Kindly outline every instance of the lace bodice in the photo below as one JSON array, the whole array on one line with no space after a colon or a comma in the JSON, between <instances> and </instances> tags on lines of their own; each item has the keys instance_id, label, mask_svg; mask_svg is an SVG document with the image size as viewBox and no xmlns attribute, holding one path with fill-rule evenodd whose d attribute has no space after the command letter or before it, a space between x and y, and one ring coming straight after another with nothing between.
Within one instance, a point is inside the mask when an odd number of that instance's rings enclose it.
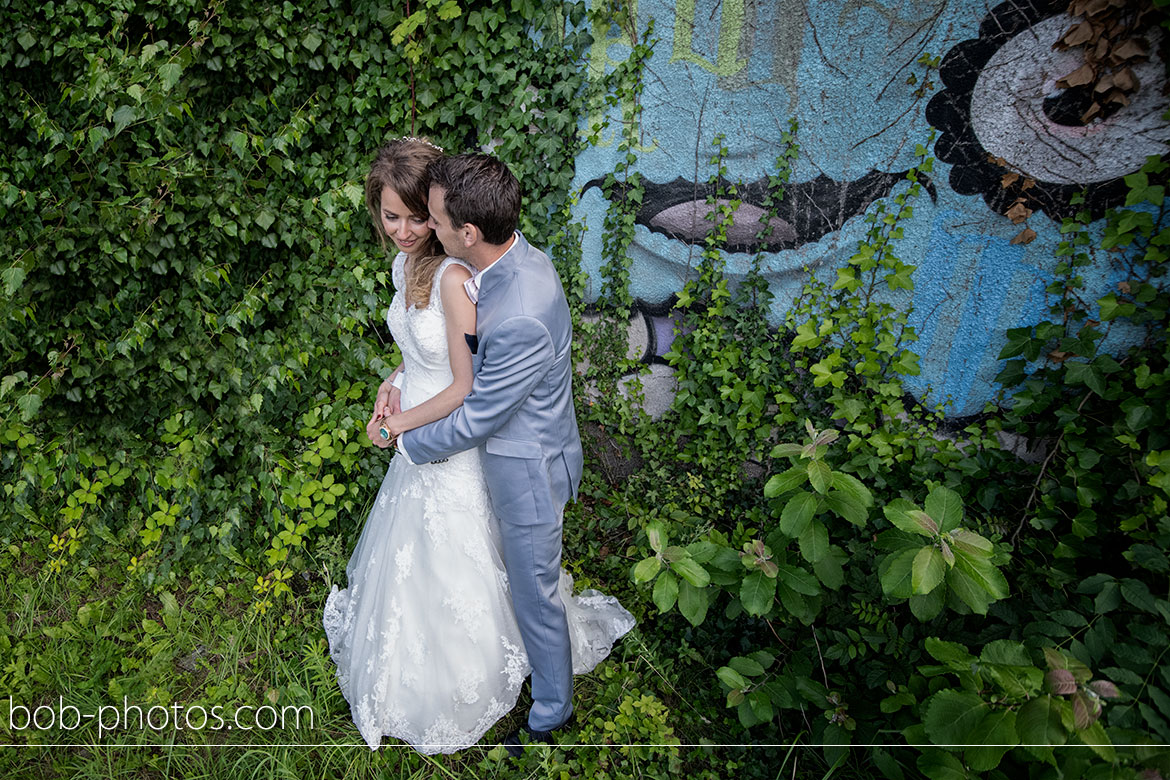
<instances>
[{"instance_id":1,"label":"lace bodice","mask_svg":"<svg viewBox=\"0 0 1170 780\"><path fill-rule=\"evenodd\" d=\"M402 409L407 409L424 401L448 386L453 380L449 359L443 307L440 292L440 278L451 265L462 265L474 274L473 269L461 260L449 257L441 263L434 275L428 305L424 308L406 305L405 254L400 252L395 258L392 267L392 277L396 291L387 313L387 324L403 355L405 376L405 383L402 390Z\"/></svg>"}]
</instances>

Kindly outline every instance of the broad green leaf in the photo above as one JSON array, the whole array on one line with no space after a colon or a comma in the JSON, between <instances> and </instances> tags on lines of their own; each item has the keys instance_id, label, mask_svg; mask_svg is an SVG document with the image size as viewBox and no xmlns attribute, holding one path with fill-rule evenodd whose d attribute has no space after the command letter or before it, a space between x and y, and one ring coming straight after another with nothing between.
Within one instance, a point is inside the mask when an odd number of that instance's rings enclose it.
<instances>
[{"instance_id":1,"label":"broad green leaf","mask_svg":"<svg viewBox=\"0 0 1170 780\"><path fill-rule=\"evenodd\" d=\"M963 518L963 502L959 495L946 487L940 486L930 491L924 503L925 512L937 523L940 532L945 533L950 532L961 525Z\"/></svg>"},{"instance_id":2,"label":"broad green leaf","mask_svg":"<svg viewBox=\"0 0 1170 780\"><path fill-rule=\"evenodd\" d=\"M941 750L926 750L917 757L916 766L923 776L932 780L967 780L968 775L962 763L954 756Z\"/></svg>"},{"instance_id":3,"label":"broad green leaf","mask_svg":"<svg viewBox=\"0 0 1170 780\"><path fill-rule=\"evenodd\" d=\"M653 592L653 600L660 612L664 613L668 611L675 605L678 594L678 582L672 571L666 570L656 580Z\"/></svg>"},{"instance_id":4,"label":"broad green leaf","mask_svg":"<svg viewBox=\"0 0 1170 780\"><path fill-rule=\"evenodd\" d=\"M692 559L688 557L672 563L671 568L684 580L697 588L704 588L710 583L710 577L708 573L702 566Z\"/></svg>"},{"instance_id":5,"label":"broad green leaf","mask_svg":"<svg viewBox=\"0 0 1170 780\"><path fill-rule=\"evenodd\" d=\"M807 472L805 466L795 466L781 473L771 476L765 485L765 497L774 498L797 488L804 484L807 480Z\"/></svg>"},{"instance_id":6,"label":"broad green leaf","mask_svg":"<svg viewBox=\"0 0 1170 780\"><path fill-rule=\"evenodd\" d=\"M708 591L694 586L688 582L683 581L679 583L678 605L680 612L694 627L703 623L708 609Z\"/></svg>"},{"instance_id":7,"label":"broad green leaf","mask_svg":"<svg viewBox=\"0 0 1170 780\"><path fill-rule=\"evenodd\" d=\"M963 645L929 636L924 643L924 647L930 655L941 663L945 664L957 670L967 670L975 659Z\"/></svg>"},{"instance_id":8,"label":"broad green leaf","mask_svg":"<svg viewBox=\"0 0 1170 780\"><path fill-rule=\"evenodd\" d=\"M803 448L802 445L794 443L779 443L771 450L770 455L773 458L799 456Z\"/></svg>"},{"instance_id":9,"label":"broad green leaf","mask_svg":"<svg viewBox=\"0 0 1170 780\"><path fill-rule=\"evenodd\" d=\"M942 581L946 572L946 564L940 551L932 546L920 548L913 561L912 568L912 590L914 594L921 595L933 591Z\"/></svg>"},{"instance_id":10,"label":"broad green leaf","mask_svg":"<svg viewBox=\"0 0 1170 780\"><path fill-rule=\"evenodd\" d=\"M747 700L752 709L753 713L759 721L765 723L771 720L774 714L772 703L764 691L758 689L748 693Z\"/></svg>"},{"instance_id":11,"label":"broad green leaf","mask_svg":"<svg viewBox=\"0 0 1170 780\"><path fill-rule=\"evenodd\" d=\"M1020 742L1016 732L1016 711L1005 708L991 710L978 725L971 736L971 742L979 746L969 748L963 753L969 768L982 772L989 771L998 766L1004 754Z\"/></svg>"},{"instance_id":12,"label":"broad green leaf","mask_svg":"<svg viewBox=\"0 0 1170 780\"><path fill-rule=\"evenodd\" d=\"M643 583L648 582L656 576L661 566L661 561L655 556L641 560L634 568L634 578L637 583Z\"/></svg>"},{"instance_id":13,"label":"broad green leaf","mask_svg":"<svg viewBox=\"0 0 1170 780\"><path fill-rule=\"evenodd\" d=\"M902 499L896 499L883 506L883 512L888 521L901 531L924 536L933 536L909 513L920 510L911 503Z\"/></svg>"},{"instance_id":14,"label":"broad green leaf","mask_svg":"<svg viewBox=\"0 0 1170 780\"><path fill-rule=\"evenodd\" d=\"M717 669L716 674L720 681L733 690L742 689L751 685L739 672L729 666L725 666Z\"/></svg>"},{"instance_id":15,"label":"broad green leaf","mask_svg":"<svg viewBox=\"0 0 1170 780\"><path fill-rule=\"evenodd\" d=\"M914 595L908 600L908 604L915 618L924 622L934 619L942 610L945 604L946 596L946 588L945 583L926 594Z\"/></svg>"},{"instance_id":16,"label":"broad green leaf","mask_svg":"<svg viewBox=\"0 0 1170 780\"><path fill-rule=\"evenodd\" d=\"M859 527L864 527L868 517L868 512L864 506L856 502L854 498L848 494L837 490L831 490L825 497L825 507L852 524Z\"/></svg>"},{"instance_id":17,"label":"broad green leaf","mask_svg":"<svg viewBox=\"0 0 1170 780\"><path fill-rule=\"evenodd\" d=\"M816 511L818 500L815 495L802 490L795 494L787 503L782 511L779 526L782 532L791 537L799 537L811 521Z\"/></svg>"},{"instance_id":18,"label":"broad green leaf","mask_svg":"<svg viewBox=\"0 0 1170 780\"><path fill-rule=\"evenodd\" d=\"M772 608L777 580L769 578L759 571L750 573L744 578L740 590L740 600L746 612L751 615L759 617L764 615Z\"/></svg>"},{"instance_id":19,"label":"broad green leaf","mask_svg":"<svg viewBox=\"0 0 1170 780\"><path fill-rule=\"evenodd\" d=\"M844 584L843 562L848 559L847 553L840 547L830 545L828 552L825 556L813 564L813 571L822 584L831 590L836 590Z\"/></svg>"},{"instance_id":20,"label":"broad green leaf","mask_svg":"<svg viewBox=\"0 0 1170 780\"><path fill-rule=\"evenodd\" d=\"M987 560L956 551L956 562L951 571L962 569L974 581L990 595L995 599L1007 598L1009 591L1007 581L994 564Z\"/></svg>"},{"instance_id":21,"label":"broad green leaf","mask_svg":"<svg viewBox=\"0 0 1170 780\"><path fill-rule=\"evenodd\" d=\"M981 649L979 660L985 663L1024 666L1034 665L1026 647L1022 642L1012 640L1002 639L990 642Z\"/></svg>"},{"instance_id":22,"label":"broad green leaf","mask_svg":"<svg viewBox=\"0 0 1170 780\"><path fill-rule=\"evenodd\" d=\"M818 460L813 460L806 465L809 482L818 493L822 494L826 493L832 480L832 472L828 465L822 461Z\"/></svg>"},{"instance_id":23,"label":"broad green leaf","mask_svg":"<svg viewBox=\"0 0 1170 780\"><path fill-rule=\"evenodd\" d=\"M974 731L990 710L989 706L975 693L950 689L944 689L930 697L925 704L924 709L923 725L927 736L935 745L959 745L970 744Z\"/></svg>"},{"instance_id":24,"label":"broad green leaf","mask_svg":"<svg viewBox=\"0 0 1170 780\"><path fill-rule=\"evenodd\" d=\"M972 577L964 568L959 565L957 557L955 566L950 568L946 576L946 583L948 592L977 614L986 615L988 607L995 599L981 586L980 581Z\"/></svg>"},{"instance_id":25,"label":"broad green leaf","mask_svg":"<svg viewBox=\"0 0 1170 780\"><path fill-rule=\"evenodd\" d=\"M744 656L738 656L731 659L727 664L746 677L756 677L762 675L765 671L763 666L758 663L755 659Z\"/></svg>"},{"instance_id":26,"label":"broad green leaf","mask_svg":"<svg viewBox=\"0 0 1170 780\"><path fill-rule=\"evenodd\" d=\"M793 590L804 595L815 596L821 592L817 580L805 570L786 564L780 564L778 568L778 579Z\"/></svg>"},{"instance_id":27,"label":"broad green leaf","mask_svg":"<svg viewBox=\"0 0 1170 780\"><path fill-rule=\"evenodd\" d=\"M661 553L665 545L667 538L665 529L661 521L655 520L648 523L646 527L646 532L648 541L652 549L657 553Z\"/></svg>"},{"instance_id":28,"label":"broad green leaf","mask_svg":"<svg viewBox=\"0 0 1170 780\"><path fill-rule=\"evenodd\" d=\"M913 593L912 579L913 575L913 563L920 548L914 548L893 553L885 557L879 564L878 570L879 580L885 593L889 596L902 599L910 597Z\"/></svg>"},{"instance_id":29,"label":"broad green leaf","mask_svg":"<svg viewBox=\"0 0 1170 780\"><path fill-rule=\"evenodd\" d=\"M1097 719L1088 728L1076 730L1076 737L1085 744L1090 746L1094 753L1106 761L1116 761L1117 755L1100 719Z\"/></svg>"},{"instance_id":30,"label":"broad green leaf","mask_svg":"<svg viewBox=\"0 0 1170 780\"><path fill-rule=\"evenodd\" d=\"M969 556L988 559L993 555L994 547L991 542L978 534L965 529L957 529L951 533L952 551L956 553L961 552Z\"/></svg>"},{"instance_id":31,"label":"broad green leaf","mask_svg":"<svg viewBox=\"0 0 1170 780\"><path fill-rule=\"evenodd\" d=\"M819 520L813 520L806 527L803 533L798 538L799 549L803 558L810 563L815 563L821 560L828 553L829 545L828 531Z\"/></svg>"},{"instance_id":32,"label":"broad green leaf","mask_svg":"<svg viewBox=\"0 0 1170 780\"><path fill-rule=\"evenodd\" d=\"M1041 695L1024 703L1017 713L1016 728L1020 743L1045 746L1066 744L1067 734L1062 724L1059 708L1059 701L1048 695Z\"/></svg>"},{"instance_id":33,"label":"broad green leaf","mask_svg":"<svg viewBox=\"0 0 1170 780\"><path fill-rule=\"evenodd\" d=\"M850 474L833 471L831 488L847 494L856 502L867 508L873 506L873 500L871 492L859 479Z\"/></svg>"}]
</instances>

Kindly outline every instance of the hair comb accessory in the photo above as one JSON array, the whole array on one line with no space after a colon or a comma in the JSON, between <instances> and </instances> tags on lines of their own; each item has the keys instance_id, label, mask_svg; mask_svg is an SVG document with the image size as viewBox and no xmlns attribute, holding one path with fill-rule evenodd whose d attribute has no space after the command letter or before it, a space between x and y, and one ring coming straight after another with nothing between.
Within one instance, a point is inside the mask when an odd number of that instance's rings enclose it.
<instances>
[{"instance_id":1,"label":"hair comb accessory","mask_svg":"<svg viewBox=\"0 0 1170 780\"><path fill-rule=\"evenodd\" d=\"M417 142L428 146L441 152L444 152L443 148L425 139L411 136L404 136L394 140L405 142Z\"/></svg>"}]
</instances>

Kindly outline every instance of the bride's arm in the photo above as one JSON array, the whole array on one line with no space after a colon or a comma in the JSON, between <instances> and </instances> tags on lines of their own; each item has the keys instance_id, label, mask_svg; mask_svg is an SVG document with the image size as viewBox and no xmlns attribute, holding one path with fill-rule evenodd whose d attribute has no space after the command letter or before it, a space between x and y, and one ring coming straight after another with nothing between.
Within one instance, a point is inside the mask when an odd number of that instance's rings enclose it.
<instances>
[{"instance_id":1,"label":"bride's arm","mask_svg":"<svg viewBox=\"0 0 1170 780\"><path fill-rule=\"evenodd\" d=\"M445 326L450 364L453 376L452 383L428 400L390 418L390 428L393 434L392 438L403 432L443 418L463 403L464 398L471 390L473 378L472 356L464 334L475 334L476 320L475 306L467 296L462 283L472 276L465 267L453 264L444 271L440 280L440 295L444 311Z\"/></svg>"}]
</instances>

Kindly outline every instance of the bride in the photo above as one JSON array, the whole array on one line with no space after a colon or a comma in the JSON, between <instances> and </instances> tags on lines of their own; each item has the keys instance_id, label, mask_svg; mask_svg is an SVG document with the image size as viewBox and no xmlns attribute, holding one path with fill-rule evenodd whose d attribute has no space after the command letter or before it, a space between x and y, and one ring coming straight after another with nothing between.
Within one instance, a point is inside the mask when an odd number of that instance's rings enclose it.
<instances>
[{"instance_id":1,"label":"bride","mask_svg":"<svg viewBox=\"0 0 1170 780\"><path fill-rule=\"evenodd\" d=\"M498 719L513 708L530 669L509 593L496 519L492 513L477 450L468 450L441 462L415 466L402 457L393 458L346 569L348 588L331 590L322 618L340 685L361 735L371 749L377 749L384 734L405 741L422 753L452 752L475 744ZM366 432L378 444L383 417L394 412L396 429L411 429L444 417L461 404L472 385L472 356L463 334L475 334L475 309L462 287L473 271L460 260L444 257L439 241L428 226L426 165L441 155L441 150L423 139L405 138L391 141L378 152L366 180L366 202L384 247L388 236L399 250L391 268L395 292L386 318L404 360L384 382L378 396L390 398L389 406L376 406ZM570 626L574 673L588 672L609 653L614 641L635 625L632 616L614 599L590 590L572 598L572 579L562 569L560 587Z\"/></svg>"}]
</instances>

